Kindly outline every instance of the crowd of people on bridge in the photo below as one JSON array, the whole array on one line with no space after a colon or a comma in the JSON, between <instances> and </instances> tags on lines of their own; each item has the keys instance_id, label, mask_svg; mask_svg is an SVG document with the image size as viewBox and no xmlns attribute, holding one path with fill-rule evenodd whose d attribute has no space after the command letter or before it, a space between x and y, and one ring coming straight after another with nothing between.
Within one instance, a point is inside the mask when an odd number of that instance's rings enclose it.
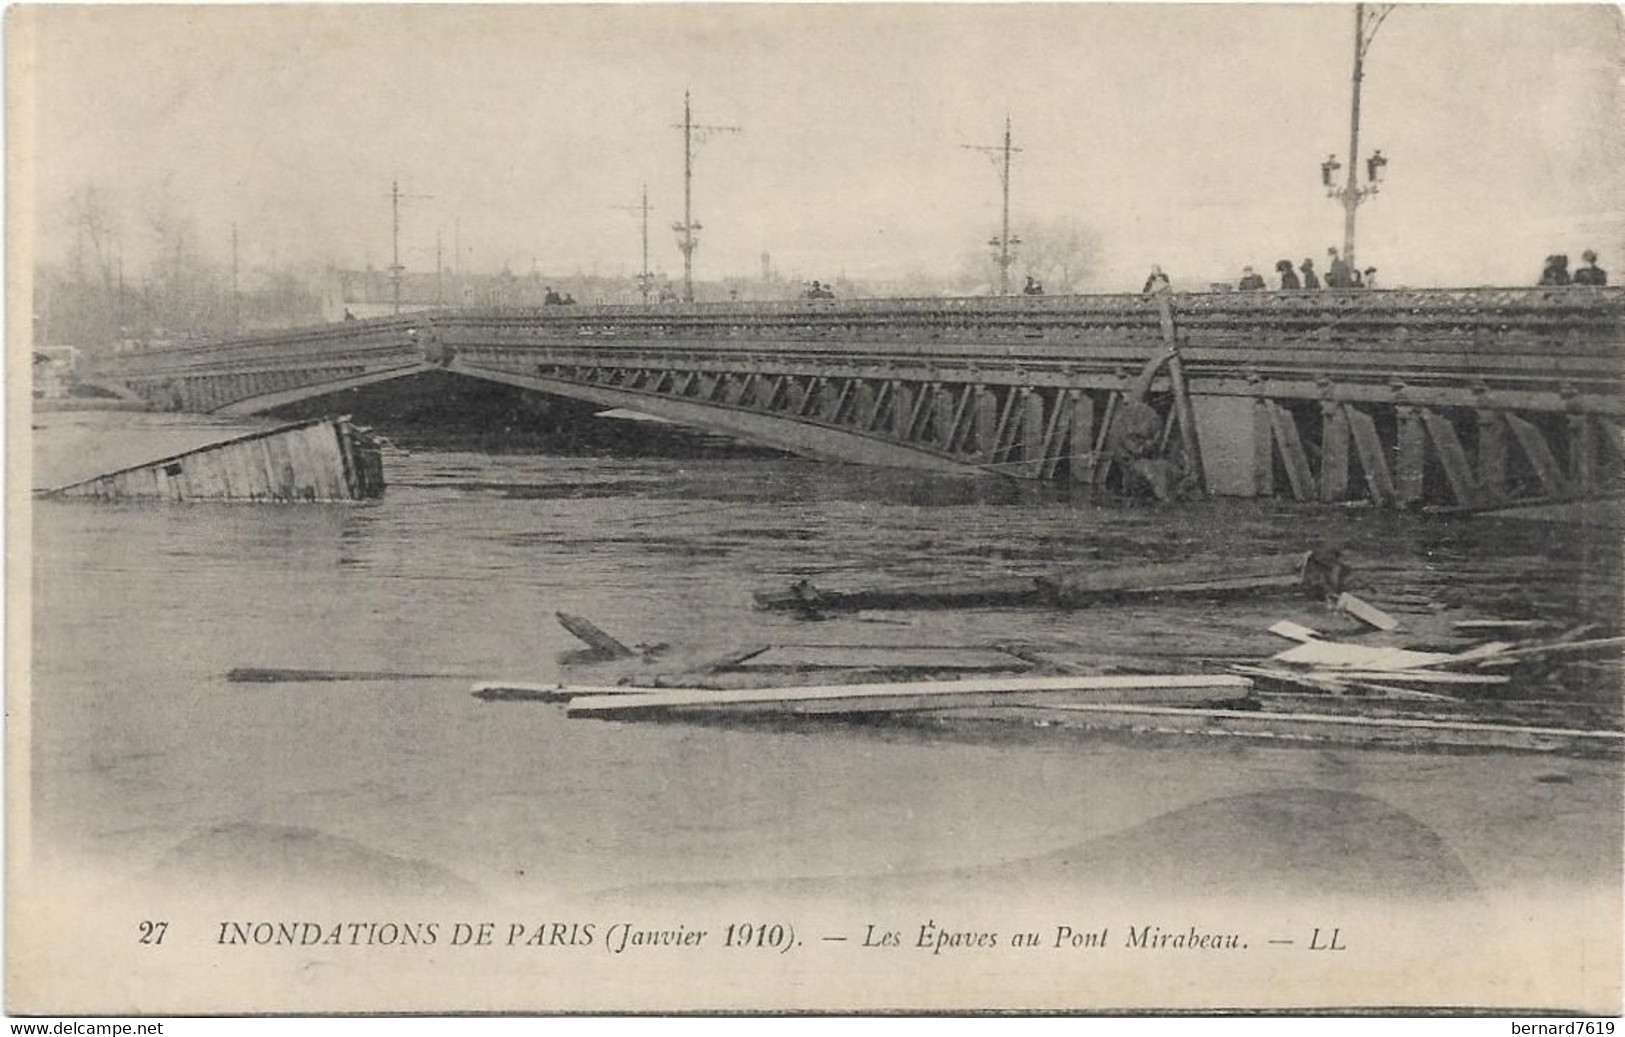
<instances>
[{"instance_id":1,"label":"crowd of people on bridge","mask_svg":"<svg viewBox=\"0 0 1625 1037\"><path fill-rule=\"evenodd\" d=\"M1323 276L1316 270L1314 260L1306 256L1296 268L1289 259L1281 259L1274 265L1277 281L1276 290L1288 291L1301 290L1376 288L1377 267L1372 266L1360 271L1340 255L1337 248L1327 248L1327 266ZM1236 285L1238 291L1263 291L1271 289L1265 277L1250 266L1244 266L1241 276Z\"/></svg>"},{"instance_id":2,"label":"crowd of people on bridge","mask_svg":"<svg viewBox=\"0 0 1625 1037\"><path fill-rule=\"evenodd\" d=\"M803 293L803 299L834 299L835 295L830 285L823 284L817 280L813 280L810 285Z\"/></svg>"},{"instance_id":3,"label":"crowd of people on bridge","mask_svg":"<svg viewBox=\"0 0 1625 1037\"><path fill-rule=\"evenodd\" d=\"M549 286L545 289L544 306L575 305L577 301L569 291L561 295L553 287Z\"/></svg>"},{"instance_id":4,"label":"crowd of people on bridge","mask_svg":"<svg viewBox=\"0 0 1625 1037\"><path fill-rule=\"evenodd\" d=\"M1543 286L1607 286L1607 272L1598 265L1598 258L1595 251L1588 249L1581 254L1585 265L1571 273L1568 268L1568 257L1565 253L1547 256L1538 285Z\"/></svg>"}]
</instances>

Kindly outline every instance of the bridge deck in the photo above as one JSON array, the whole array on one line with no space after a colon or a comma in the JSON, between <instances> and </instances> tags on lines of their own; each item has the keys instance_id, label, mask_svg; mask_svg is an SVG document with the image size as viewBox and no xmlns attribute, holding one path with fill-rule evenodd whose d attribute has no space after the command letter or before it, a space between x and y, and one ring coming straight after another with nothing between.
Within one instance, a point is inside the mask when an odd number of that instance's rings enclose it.
<instances>
[{"instance_id":1,"label":"bridge deck","mask_svg":"<svg viewBox=\"0 0 1625 1037\"><path fill-rule=\"evenodd\" d=\"M775 303L435 310L384 320L350 322L211 345L121 356L101 363L97 375L168 407L248 410L437 367L526 388L636 409L816 455L871 462L1076 478L1086 473L1073 459L1104 450L1114 407L1124 402L1140 366L1165 345L1155 304L1141 295L800 301ZM1181 353L1204 436L1233 454L1217 478L1231 492L1270 492L1284 484L1302 499L1339 499L1364 477L1372 497L1384 502L1440 498L1459 505L1502 499L1530 487L1548 496L1595 492L1607 483L1620 452L1617 419L1625 415L1625 288L1566 288L1180 294L1172 297Z\"/></svg>"}]
</instances>

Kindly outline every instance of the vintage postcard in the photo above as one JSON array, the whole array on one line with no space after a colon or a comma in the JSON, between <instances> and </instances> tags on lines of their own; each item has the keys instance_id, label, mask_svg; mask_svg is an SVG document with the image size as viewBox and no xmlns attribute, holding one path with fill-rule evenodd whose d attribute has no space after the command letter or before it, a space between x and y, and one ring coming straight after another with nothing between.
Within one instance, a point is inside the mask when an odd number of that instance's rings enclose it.
<instances>
[{"instance_id":1,"label":"vintage postcard","mask_svg":"<svg viewBox=\"0 0 1625 1037\"><path fill-rule=\"evenodd\" d=\"M1624 24L1611 5L686 4L17 6L7 10L7 1012L15 1014L882 1012L1389 1012L1618 1015L1622 1006L1622 351L1625 347Z\"/></svg>"}]
</instances>

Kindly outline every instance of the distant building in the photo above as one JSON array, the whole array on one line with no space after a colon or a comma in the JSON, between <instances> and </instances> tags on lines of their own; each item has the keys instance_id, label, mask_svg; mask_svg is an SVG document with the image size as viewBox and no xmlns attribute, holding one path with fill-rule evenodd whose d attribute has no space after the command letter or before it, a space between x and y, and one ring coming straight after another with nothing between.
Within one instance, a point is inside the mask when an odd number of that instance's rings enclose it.
<instances>
[{"instance_id":1,"label":"distant building","mask_svg":"<svg viewBox=\"0 0 1625 1037\"><path fill-rule=\"evenodd\" d=\"M81 350L73 346L56 345L39 347L34 351L33 374L33 393L37 398L55 399L66 397L75 378L81 356Z\"/></svg>"}]
</instances>

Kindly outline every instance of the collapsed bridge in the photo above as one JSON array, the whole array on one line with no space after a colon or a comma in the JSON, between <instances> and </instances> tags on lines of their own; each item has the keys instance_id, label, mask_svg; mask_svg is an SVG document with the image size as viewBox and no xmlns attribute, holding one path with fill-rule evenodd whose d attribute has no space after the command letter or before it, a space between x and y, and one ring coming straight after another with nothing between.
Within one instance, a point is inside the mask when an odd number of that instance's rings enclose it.
<instances>
[{"instance_id":1,"label":"collapsed bridge","mask_svg":"<svg viewBox=\"0 0 1625 1037\"><path fill-rule=\"evenodd\" d=\"M1094 480L1110 444L1114 416L1133 400L1141 371L1166 345L1155 302L1138 294L439 310L105 358L93 372L98 385L165 409L247 414L361 385L438 370L622 408L827 460L1074 482ZM1625 288L1560 288L1208 293L1169 296L1208 489L1215 494L1468 508L1604 497L1621 487ZM1166 373L1150 381L1148 399L1168 443L1179 411Z\"/></svg>"}]
</instances>

